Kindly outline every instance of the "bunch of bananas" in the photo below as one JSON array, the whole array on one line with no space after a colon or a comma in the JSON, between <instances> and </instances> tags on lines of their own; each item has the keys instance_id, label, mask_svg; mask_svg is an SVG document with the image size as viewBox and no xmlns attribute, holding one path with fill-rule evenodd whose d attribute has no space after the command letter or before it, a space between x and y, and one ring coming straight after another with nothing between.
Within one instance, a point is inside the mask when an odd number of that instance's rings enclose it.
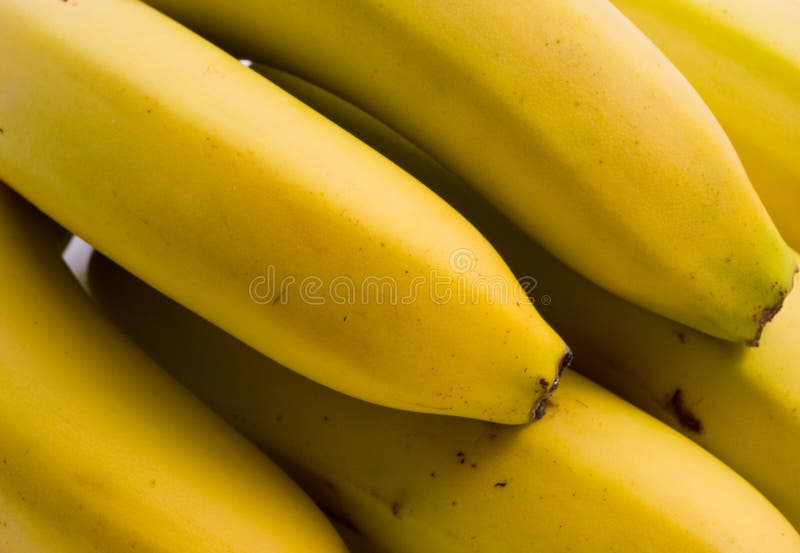
<instances>
[{"instance_id":1,"label":"bunch of bananas","mask_svg":"<svg viewBox=\"0 0 800 553\"><path fill-rule=\"evenodd\" d=\"M0 0L0 410L0 553L108 551L327 553L585 552L800 553L800 291L793 292L800 242L800 4L795 0L295 0ZM73 234L95 246L85 290L60 257Z\"/></svg>"}]
</instances>

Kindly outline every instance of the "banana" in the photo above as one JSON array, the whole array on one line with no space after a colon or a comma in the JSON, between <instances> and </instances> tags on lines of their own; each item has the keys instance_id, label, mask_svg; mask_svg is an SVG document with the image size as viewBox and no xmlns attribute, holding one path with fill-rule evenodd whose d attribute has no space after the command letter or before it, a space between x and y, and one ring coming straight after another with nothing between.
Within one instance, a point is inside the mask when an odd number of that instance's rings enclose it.
<instances>
[{"instance_id":1,"label":"banana","mask_svg":"<svg viewBox=\"0 0 800 553\"><path fill-rule=\"evenodd\" d=\"M98 312L57 254L63 231L3 185L0 189L0 398L0 551L18 553L65 553L141 551L198 553L211 551L290 553L301 551L344 553L345 549L334 530L306 495L276 466L153 363Z\"/></svg>"},{"instance_id":2,"label":"banana","mask_svg":"<svg viewBox=\"0 0 800 553\"><path fill-rule=\"evenodd\" d=\"M800 475L797 462L800 452L800 296L790 294L782 310L765 330L759 349L723 342L641 309L602 290L554 259L497 211L485 205L480 197L464 188L457 178L412 144L354 106L313 85L287 73L255 64L253 68L374 147L424 182L473 222L492 242L524 282L543 315L573 345L576 355L575 368L693 439L755 484L800 531Z\"/></svg>"},{"instance_id":3,"label":"banana","mask_svg":"<svg viewBox=\"0 0 800 553\"><path fill-rule=\"evenodd\" d=\"M504 426L478 421L404 412L369 404L334 392L286 370L162 296L102 258L93 258L88 277L95 297L114 319L157 361L283 465L325 509L381 551L399 553L582 551L721 553L768 551L772 553L800 551L800 537L770 503L724 464L676 432L575 373L567 372L543 419L532 425Z\"/></svg>"},{"instance_id":4,"label":"banana","mask_svg":"<svg viewBox=\"0 0 800 553\"><path fill-rule=\"evenodd\" d=\"M731 139L753 184L787 242L795 249L800 249L800 224L797 214L800 209L800 162L797 153L800 136L800 45L796 32L800 26L800 3L795 0L612 0L615 5L653 40L690 81L711 108Z\"/></svg>"},{"instance_id":5,"label":"banana","mask_svg":"<svg viewBox=\"0 0 800 553\"><path fill-rule=\"evenodd\" d=\"M433 193L379 154L202 39L142 3L123 0L3 0L0 13L0 176L46 213L151 284L279 362L323 384L366 400L398 408L522 424L538 416L570 355L561 339L545 324L494 249L466 220Z\"/></svg>"},{"instance_id":6,"label":"banana","mask_svg":"<svg viewBox=\"0 0 800 553\"><path fill-rule=\"evenodd\" d=\"M792 286L795 261L757 197L730 142L701 98L656 47L607 1L561 0L459 0L351 1L303 0L290 3L265 0L148 0L153 5L237 54L288 70L346 98L396 129L477 189L521 227L561 259L602 286L653 311L719 337L753 344Z\"/></svg>"}]
</instances>

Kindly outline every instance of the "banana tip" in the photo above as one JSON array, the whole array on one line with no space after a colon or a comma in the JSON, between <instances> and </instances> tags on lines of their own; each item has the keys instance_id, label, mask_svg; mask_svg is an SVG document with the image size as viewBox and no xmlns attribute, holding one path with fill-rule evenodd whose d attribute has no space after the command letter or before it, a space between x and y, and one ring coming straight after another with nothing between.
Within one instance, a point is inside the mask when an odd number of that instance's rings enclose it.
<instances>
[{"instance_id":1,"label":"banana tip","mask_svg":"<svg viewBox=\"0 0 800 553\"><path fill-rule=\"evenodd\" d=\"M779 293L779 298L777 302L771 306L769 306L762 310L758 317L759 323L755 337L748 343L749 346L754 347L759 347L761 336L765 327L777 314L782 308L786 298L793 288L793 278L792 280L792 285L786 290L781 290ZM798 273L798 267L795 266L794 274Z\"/></svg>"},{"instance_id":2,"label":"banana tip","mask_svg":"<svg viewBox=\"0 0 800 553\"><path fill-rule=\"evenodd\" d=\"M571 350L567 348L560 359L557 368L556 374L551 385L535 404L531 412L530 419L531 421L535 421L544 417L548 400L558 387L561 376L564 370L571 365L573 358L573 354Z\"/></svg>"}]
</instances>

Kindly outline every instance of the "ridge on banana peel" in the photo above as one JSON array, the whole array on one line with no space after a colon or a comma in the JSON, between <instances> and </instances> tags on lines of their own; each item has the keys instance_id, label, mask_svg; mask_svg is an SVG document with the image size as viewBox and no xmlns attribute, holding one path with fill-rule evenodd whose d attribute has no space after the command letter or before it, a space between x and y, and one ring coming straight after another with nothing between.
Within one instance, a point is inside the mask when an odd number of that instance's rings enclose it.
<instances>
[{"instance_id":1,"label":"ridge on banana peel","mask_svg":"<svg viewBox=\"0 0 800 553\"><path fill-rule=\"evenodd\" d=\"M283 364L323 384L360 398L397 408L520 424L538 416L570 356L562 340L542 320L505 264L486 240L459 214L404 171L217 48L144 4L122 0L3 0L0 11L0 176L47 214L162 291Z\"/></svg>"},{"instance_id":2,"label":"ridge on banana peel","mask_svg":"<svg viewBox=\"0 0 800 553\"><path fill-rule=\"evenodd\" d=\"M491 240L518 275L536 276L527 289L548 321L573 345L576 355L575 368L696 441L756 485L800 531L800 482L798 470L800 431L800 294L789 295L784 308L766 329L759 349L723 342L636 307L603 290L572 271L527 238L522 231L461 184L458 179L409 142L356 107L295 76L255 63L254 69L380 151L428 185L461 212Z\"/></svg>"},{"instance_id":3,"label":"ridge on banana peel","mask_svg":"<svg viewBox=\"0 0 800 553\"><path fill-rule=\"evenodd\" d=\"M344 545L313 503L282 471L158 367L107 320L85 294L58 254L64 231L0 183L0 464L0 550L4 553L67 553L141 551L157 553L204 553L210 551L293 553L300 551L345 553Z\"/></svg>"},{"instance_id":4,"label":"ridge on banana peel","mask_svg":"<svg viewBox=\"0 0 800 553\"><path fill-rule=\"evenodd\" d=\"M401 2L300 0L289 3L275 0L147 0L156 7L241 57L258 60L295 73L355 103L404 135L482 193L494 205L560 259L605 288L652 311L727 340L756 344L761 331L791 289L796 263L754 191L733 147L706 104L666 57L608 1L564 0L405 0Z\"/></svg>"},{"instance_id":5,"label":"ridge on banana peel","mask_svg":"<svg viewBox=\"0 0 800 553\"><path fill-rule=\"evenodd\" d=\"M723 463L670 428L574 372L566 372L545 417L533 425L505 426L478 421L404 412L365 403L320 386L279 366L150 288L104 258L95 255L90 264L89 283L94 296L112 318L160 364L284 466L331 516L360 534L378 550L393 553L453 552L607 551L707 553L800 552L800 536L768 501Z\"/></svg>"},{"instance_id":6,"label":"ridge on banana peel","mask_svg":"<svg viewBox=\"0 0 800 553\"><path fill-rule=\"evenodd\" d=\"M786 241L796 250L800 248L800 158L798 152L800 137L800 44L796 37L800 24L800 2L792 0L613 0L614 4L646 34L684 74L710 107L732 141L754 186Z\"/></svg>"}]
</instances>

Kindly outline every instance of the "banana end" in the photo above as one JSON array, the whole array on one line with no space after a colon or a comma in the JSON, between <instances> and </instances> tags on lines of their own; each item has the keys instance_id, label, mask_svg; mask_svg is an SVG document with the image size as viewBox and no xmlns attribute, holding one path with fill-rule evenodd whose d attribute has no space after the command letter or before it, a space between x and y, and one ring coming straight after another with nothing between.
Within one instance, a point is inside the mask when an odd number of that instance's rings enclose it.
<instances>
[{"instance_id":1,"label":"banana end","mask_svg":"<svg viewBox=\"0 0 800 553\"><path fill-rule=\"evenodd\" d=\"M785 300L788 295L793 289L794 277L798 272L798 268L796 265L795 267L792 280L788 289L779 291L779 300L774 304L765 308L757 315L759 323L755 337L747 343L748 346L753 347L758 347L760 343L762 333L765 327L777 314L782 308Z\"/></svg>"},{"instance_id":2,"label":"banana end","mask_svg":"<svg viewBox=\"0 0 800 553\"><path fill-rule=\"evenodd\" d=\"M530 414L530 421L532 422L540 419L544 417L548 400L558 387L561 376L564 370L571 365L573 358L573 354L571 350L567 348L558 363L557 368L556 375L551 385L542 396L535 404Z\"/></svg>"}]
</instances>

